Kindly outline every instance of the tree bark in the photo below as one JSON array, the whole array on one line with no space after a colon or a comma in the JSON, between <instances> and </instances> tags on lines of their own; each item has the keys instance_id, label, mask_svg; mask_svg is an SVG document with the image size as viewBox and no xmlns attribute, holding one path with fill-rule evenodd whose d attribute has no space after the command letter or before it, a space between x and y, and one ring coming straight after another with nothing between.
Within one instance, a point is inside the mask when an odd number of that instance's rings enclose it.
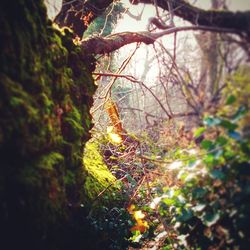
<instances>
[{"instance_id":1,"label":"tree bark","mask_svg":"<svg viewBox=\"0 0 250 250\"><path fill-rule=\"evenodd\" d=\"M104 38L97 36L86 39L81 41L81 47L84 53L93 54L103 54L110 53L128 44L135 43L144 43L148 45L153 43L159 38L163 36L182 31L199 30L209 31L214 32L219 32L234 33L238 31L229 29L225 29L213 27L199 26L187 26L185 27L174 27L163 31L151 33L146 31L138 32L124 32L110 35Z\"/></svg>"}]
</instances>

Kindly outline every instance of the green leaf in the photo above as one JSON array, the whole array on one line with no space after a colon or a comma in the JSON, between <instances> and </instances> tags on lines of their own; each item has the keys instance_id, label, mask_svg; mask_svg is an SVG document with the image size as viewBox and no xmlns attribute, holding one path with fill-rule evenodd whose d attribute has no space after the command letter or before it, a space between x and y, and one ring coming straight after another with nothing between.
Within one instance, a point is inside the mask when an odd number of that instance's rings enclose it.
<instances>
[{"instance_id":1,"label":"green leaf","mask_svg":"<svg viewBox=\"0 0 250 250\"><path fill-rule=\"evenodd\" d=\"M195 212L201 212L203 209L204 211L204 209L206 206L206 204L202 204L200 203L196 205L197 206L192 207L192 210Z\"/></svg>"},{"instance_id":2,"label":"green leaf","mask_svg":"<svg viewBox=\"0 0 250 250\"><path fill-rule=\"evenodd\" d=\"M197 138L203 134L205 132L206 128L205 127L201 127L197 129L196 130L194 133L194 137Z\"/></svg>"},{"instance_id":3,"label":"green leaf","mask_svg":"<svg viewBox=\"0 0 250 250\"><path fill-rule=\"evenodd\" d=\"M194 199L198 199L203 197L207 194L208 190L207 189L198 187L199 188L195 188L192 192L192 195Z\"/></svg>"},{"instance_id":4,"label":"green leaf","mask_svg":"<svg viewBox=\"0 0 250 250\"><path fill-rule=\"evenodd\" d=\"M215 158L215 159L219 159L223 154L224 151L221 149L219 149L215 151L214 150L213 154Z\"/></svg>"},{"instance_id":5,"label":"green leaf","mask_svg":"<svg viewBox=\"0 0 250 250\"><path fill-rule=\"evenodd\" d=\"M201 147L206 150L210 150L214 148L214 143L212 141L208 140L203 140L201 143Z\"/></svg>"},{"instance_id":6,"label":"green leaf","mask_svg":"<svg viewBox=\"0 0 250 250\"><path fill-rule=\"evenodd\" d=\"M234 131L238 126L238 125L231 122L227 120L222 120L220 124L220 126L224 127L225 128L230 131Z\"/></svg>"},{"instance_id":7,"label":"green leaf","mask_svg":"<svg viewBox=\"0 0 250 250\"><path fill-rule=\"evenodd\" d=\"M214 117L206 117L204 120L204 124L210 127L212 126L219 125L221 123L221 119Z\"/></svg>"},{"instance_id":8,"label":"green leaf","mask_svg":"<svg viewBox=\"0 0 250 250\"><path fill-rule=\"evenodd\" d=\"M132 186L136 186L137 184L137 183L134 178L133 178L128 174L127 173L126 177L128 181Z\"/></svg>"},{"instance_id":9,"label":"green leaf","mask_svg":"<svg viewBox=\"0 0 250 250\"><path fill-rule=\"evenodd\" d=\"M205 158L204 156L203 162L206 164L210 165L212 165L210 164L215 165L216 162L215 155L210 153L211 154L208 154Z\"/></svg>"},{"instance_id":10,"label":"green leaf","mask_svg":"<svg viewBox=\"0 0 250 250\"><path fill-rule=\"evenodd\" d=\"M226 101L226 105L230 105L236 101L236 97L234 95L230 95L227 99Z\"/></svg>"},{"instance_id":11,"label":"green leaf","mask_svg":"<svg viewBox=\"0 0 250 250\"><path fill-rule=\"evenodd\" d=\"M202 219L203 223L204 224L209 227L210 227L215 224L217 223L220 218L220 217L219 213L206 213L203 217Z\"/></svg>"},{"instance_id":12,"label":"green leaf","mask_svg":"<svg viewBox=\"0 0 250 250\"><path fill-rule=\"evenodd\" d=\"M242 138L240 134L241 133L239 133L235 131L229 131L228 134L228 136L237 141L240 141Z\"/></svg>"},{"instance_id":13,"label":"green leaf","mask_svg":"<svg viewBox=\"0 0 250 250\"><path fill-rule=\"evenodd\" d=\"M218 146L223 146L227 144L228 140L224 137L223 136L219 136L216 140L216 144L220 145Z\"/></svg>"},{"instance_id":14,"label":"green leaf","mask_svg":"<svg viewBox=\"0 0 250 250\"><path fill-rule=\"evenodd\" d=\"M193 213L191 209L187 209L183 208L182 210L181 208L181 213L177 216L176 220L181 222L185 222L192 218L193 217Z\"/></svg>"},{"instance_id":15,"label":"green leaf","mask_svg":"<svg viewBox=\"0 0 250 250\"><path fill-rule=\"evenodd\" d=\"M175 199L165 198L161 200L163 201L162 202L168 206L174 205L175 203Z\"/></svg>"},{"instance_id":16,"label":"green leaf","mask_svg":"<svg viewBox=\"0 0 250 250\"><path fill-rule=\"evenodd\" d=\"M225 177L225 175L222 171L214 169L214 171L213 169L210 173L210 176L215 179L218 179L223 180Z\"/></svg>"},{"instance_id":17,"label":"green leaf","mask_svg":"<svg viewBox=\"0 0 250 250\"><path fill-rule=\"evenodd\" d=\"M232 117L232 121L235 122L242 118L248 111L246 108L247 107L241 106Z\"/></svg>"},{"instance_id":18,"label":"green leaf","mask_svg":"<svg viewBox=\"0 0 250 250\"><path fill-rule=\"evenodd\" d=\"M249 156L250 156L250 144L246 143L242 143L241 146L241 150L246 154Z\"/></svg>"}]
</instances>

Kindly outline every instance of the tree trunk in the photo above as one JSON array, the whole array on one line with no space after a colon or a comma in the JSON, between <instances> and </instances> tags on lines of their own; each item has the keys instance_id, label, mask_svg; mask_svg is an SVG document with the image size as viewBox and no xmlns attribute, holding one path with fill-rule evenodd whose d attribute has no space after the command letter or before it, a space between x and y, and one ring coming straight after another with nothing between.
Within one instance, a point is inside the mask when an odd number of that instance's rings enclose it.
<instances>
[{"instance_id":1,"label":"tree trunk","mask_svg":"<svg viewBox=\"0 0 250 250\"><path fill-rule=\"evenodd\" d=\"M61 32L52 28L51 24L46 17L46 10L42 1L17 0L14 5L12 1L5 0L1 2L0 15L0 116L0 208L1 246L5 249L77 249L79 243L87 245L92 239L88 239L89 231L82 218L83 214L79 216L80 204L85 202L84 191L82 186L86 172L83 172L82 159L83 146L89 137L89 130L91 126L91 118L89 112L92 101L92 96L95 90L91 73L94 69L93 65L94 59L85 57L72 42L73 35L67 30Z\"/></svg>"}]
</instances>

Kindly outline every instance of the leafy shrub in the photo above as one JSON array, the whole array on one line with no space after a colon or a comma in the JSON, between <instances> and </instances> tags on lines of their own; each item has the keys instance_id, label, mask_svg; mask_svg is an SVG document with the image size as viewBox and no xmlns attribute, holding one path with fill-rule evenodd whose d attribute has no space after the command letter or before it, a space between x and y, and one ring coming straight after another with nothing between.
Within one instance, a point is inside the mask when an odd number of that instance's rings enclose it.
<instances>
[{"instance_id":1,"label":"leafy shrub","mask_svg":"<svg viewBox=\"0 0 250 250\"><path fill-rule=\"evenodd\" d=\"M208 117L204 118L204 127L197 130L195 136L198 137L203 133L205 138L201 143L201 154L184 163L178 173L178 178L182 180L182 187L177 187L167 188L162 196L161 202L159 208L160 214L175 231L179 235L177 245L190 249L246 249L250 241L249 227L250 219L250 142L249 137L244 137L239 128L242 119L247 113L247 109L243 106L231 114L226 116ZM230 99L226 103L231 104Z\"/></svg>"}]
</instances>

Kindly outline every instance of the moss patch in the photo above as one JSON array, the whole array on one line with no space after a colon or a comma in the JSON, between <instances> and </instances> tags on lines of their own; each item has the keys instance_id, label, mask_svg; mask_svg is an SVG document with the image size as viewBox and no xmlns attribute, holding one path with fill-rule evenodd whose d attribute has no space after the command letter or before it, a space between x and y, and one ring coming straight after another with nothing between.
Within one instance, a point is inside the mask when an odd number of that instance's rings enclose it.
<instances>
[{"instance_id":1,"label":"moss patch","mask_svg":"<svg viewBox=\"0 0 250 250\"><path fill-rule=\"evenodd\" d=\"M17 238L16 242L40 242L40 249L48 249L48 247L43 247L42 242L54 242L53 236L64 230L65 225L69 226L69 217L74 216L73 209L79 208L81 203L85 200L82 193L83 179L82 155L85 142L89 139L89 130L91 126L91 118L89 113L95 88L91 74L94 66L94 58L87 57L72 41L72 33L67 29L62 31L55 29L46 17L46 11L42 1L31 1L17 0L14 5L9 1L5 0L1 3L0 14L1 27L0 32L0 164L0 223L3 227L6 235L3 236L9 244L14 243L13 238ZM63 249L55 246L51 249ZM31 249L37 248L34 244ZM29 249L27 245L24 249Z\"/></svg>"},{"instance_id":2,"label":"moss patch","mask_svg":"<svg viewBox=\"0 0 250 250\"><path fill-rule=\"evenodd\" d=\"M90 204L96 200L98 205L104 204L106 205L114 203L114 199L119 199L119 183L116 178L109 170L106 164L104 163L102 155L100 153L98 142L95 138L87 142L85 147L83 160L85 171L85 177L84 190L86 194L87 200L88 198Z\"/></svg>"}]
</instances>

